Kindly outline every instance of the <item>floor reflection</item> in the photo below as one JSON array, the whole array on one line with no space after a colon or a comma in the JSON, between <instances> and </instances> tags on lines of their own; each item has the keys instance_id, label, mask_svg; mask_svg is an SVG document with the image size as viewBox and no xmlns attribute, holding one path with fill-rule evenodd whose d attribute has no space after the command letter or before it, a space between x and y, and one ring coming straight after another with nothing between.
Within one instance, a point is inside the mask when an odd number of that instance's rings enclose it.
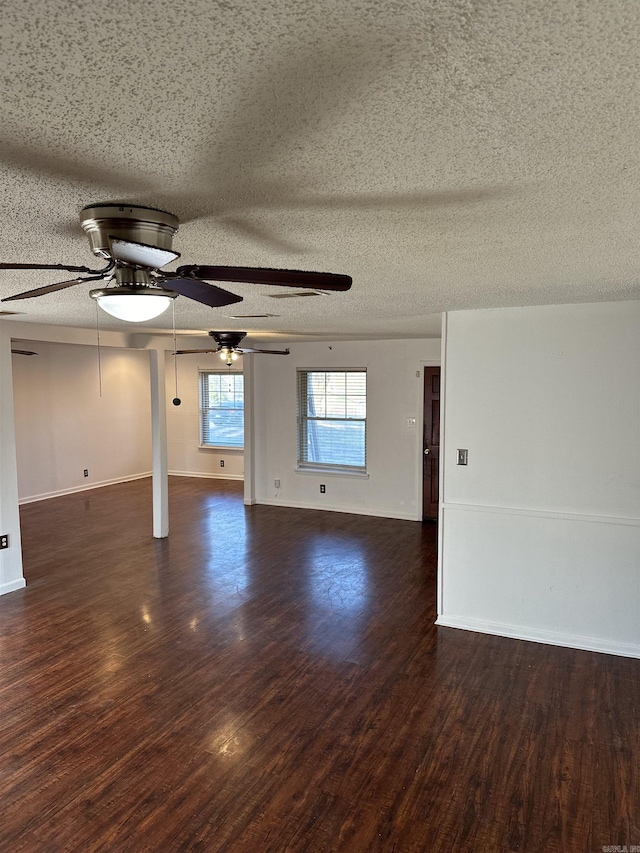
<instances>
[{"instance_id":1,"label":"floor reflection","mask_svg":"<svg viewBox=\"0 0 640 853\"><path fill-rule=\"evenodd\" d=\"M356 613L366 605L369 595L369 582L366 559L360 543L356 540L347 541L327 535L312 537L308 547L308 564L307 579L312 599L316 605L332 611L347 614Z\"/></svg>"},{"instance_id":2,"label":"floor reflection","mask_svg":"<svg viewBox=\"0 0 640 853\"><path fill-rule=\"evenodd\" d=\"M364 550L358 540L338 538L329 533L309 537L305 550L304 577L307 589L306 628L309 650L341 660L362 641L366 625L366 609L370 594L369 568Z\"/></svg>"}]
</instances>

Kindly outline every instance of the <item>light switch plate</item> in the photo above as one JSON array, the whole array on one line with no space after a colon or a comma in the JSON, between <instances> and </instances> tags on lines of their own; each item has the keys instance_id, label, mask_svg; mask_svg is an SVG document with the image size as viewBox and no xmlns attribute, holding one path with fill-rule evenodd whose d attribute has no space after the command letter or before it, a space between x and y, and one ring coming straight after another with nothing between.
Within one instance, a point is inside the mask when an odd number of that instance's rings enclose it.
<instances>
[{"instance_id":1,"label":"light switch plate","mask_svg":"<svg viewBox=\"0 0 640 853\"><path fill-rule=\"evenodd\" d=\"M468 449L458 449L457 452L458 456L457 457L457 464L466 466L468 463Z\"/></svg>"}]
</instances>

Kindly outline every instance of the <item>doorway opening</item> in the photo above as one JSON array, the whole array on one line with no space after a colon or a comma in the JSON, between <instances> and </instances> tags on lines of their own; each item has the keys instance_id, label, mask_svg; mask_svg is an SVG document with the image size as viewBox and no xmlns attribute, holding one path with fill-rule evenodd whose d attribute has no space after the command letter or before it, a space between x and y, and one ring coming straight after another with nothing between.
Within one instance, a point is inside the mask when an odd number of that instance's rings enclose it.
<instances>
[{"instance_id":1,"label":"doorway opening","mask_svg":"<svg viewBox=\"0 0 640 853\"><path fill-rule=\"evenodd\" d=\"M423 521L432 522L437 522L438 516L439 484L440 423L440 382L441 368L437 366L424 367L423 378L424 385L423 408L423 488L422 511Z\"/></svg>"}]
</instances>

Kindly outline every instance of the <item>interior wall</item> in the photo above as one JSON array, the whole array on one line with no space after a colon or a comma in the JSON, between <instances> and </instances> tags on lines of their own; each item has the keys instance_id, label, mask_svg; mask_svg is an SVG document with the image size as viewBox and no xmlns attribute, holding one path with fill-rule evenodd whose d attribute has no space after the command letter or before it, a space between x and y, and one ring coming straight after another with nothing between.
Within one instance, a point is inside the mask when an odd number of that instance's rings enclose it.
<instances>
[{"instance_id":1,"label":"interior wall","mask_svg":"<svg viewBox=\"0 0 640 853\"><path fill-rule=\"evenodd\" d=\"M281 357L255 357L255 488L257 503L314 508L415 520L421 519L422 470L421 461L422 436L420 431L422 391L422 368L425 363L437 364L440 360L440 339L422 339L418 340L366 341L297 343L290 345L291 355ZM319 473L301 473L296 470L296 421L297 417L296 372L298 368L336 369L367 368L367 477ZM416 426L407 427L407 418L416 418ZM319 484L326 485L326 494L320 494ZM273 485L276 479L280 480L279 490Z\"/></svg>"},{"instance_id":2,"label":"interior wall","mask_svg":"<svg viewBox=\"0 0 640 853\"><path fill-rule=\"evenodd\" d=\"M0 318L0 398L3 402L0 406L0 534L8 537L8 547L0 550L0 595L22 588L25 584L23 573L20 525L18 502L18 492L13 395L12 360L17 357L11 355L11 340L9 328Z\"/></svg>"},{"instance_id":3,"label":"interior wall","mask_svg":"<svg viewBox=\"0 0 640 853\"><path fill-rule=\"evenodd\" d=\"M199 447L199 369L218 370L229 370L216 355L189 354L178 357L178 396L181 401L180 406L173 406L172 401L176 396L175 374L173 357L167 355L166 378L168 444L168 461L169 473L177 475L242 480L244 473L244 454L242 450L220 450ZM242 358L231 367L232 371L242 372ZM194 347L207 345L206 341L196 340Z\"/></svg>"},{"instance_id":4,"label":"interior wall","mask_svg":"<svg viewBox=\"0 0 640 853\"><path fill-rule=\"evenodd\" d=\"M640 302L627 302L454 312L445 317L444 478L441 529L439 624L636 656L640 653ZM468 466L456 465L458 448L468 449Z\"/></svg>"},{"instance_id":5,"label":"interior wall","mask_svg":"<svg viewBox=\"0 0 640 853\"><path fill-rule=\"evenodd\" d=\"M151 470L149 356L147 352L105 346L101 348L102 393L100 397L97 347L71 344L21 341L20 348L34 349L38 356L13 356L13 371L19 496L22 503L150 474ZM83 470L88 469L89 477L84 477Z\"/></svg>"}]
</instances>

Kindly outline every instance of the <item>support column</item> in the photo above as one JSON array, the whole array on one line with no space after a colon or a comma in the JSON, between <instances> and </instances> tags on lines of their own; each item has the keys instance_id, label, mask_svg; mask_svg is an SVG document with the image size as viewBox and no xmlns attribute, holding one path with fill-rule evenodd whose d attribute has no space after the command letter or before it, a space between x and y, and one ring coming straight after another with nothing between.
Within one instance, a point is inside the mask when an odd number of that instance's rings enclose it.
<instances>
[{"instance_id":1,"label":"support column","mask_svg":"<svg viewBox=\"0 0 640 853\"><path fill-rule=\"evenodd\" d=\"M23 571L18 496L17 464L16 455L13 386L11 346L11 338L7 322L0 319L0 508L0 535L8 535L8 548L0 551L0 595L25 587Z\"/></svg>"},{"instance_id":2,"label":"support column","mask_svg":"<svg viewBox=\"0 0 640 853\"><path fill-rule=\"evenodd\" d=\"M255 484L255 442L254 409L254 385L255 367L254 360L255 356L248 354L243 357L244 391L244 505L251 505L256 503Z\"/></svg>"},{"instance_id":3,"label":"support column","mask_svg":"<svg viewBox=\"0 0 640 853\"><path fill-rule=\"evenodd\" d=\"M166 402L165 353L164 349L150 349L151 420L152 426L152 476L153 498L153 537L158 538L167 538L169 531L168 492L168 464Z\"/></svg>"}]
</instances>

